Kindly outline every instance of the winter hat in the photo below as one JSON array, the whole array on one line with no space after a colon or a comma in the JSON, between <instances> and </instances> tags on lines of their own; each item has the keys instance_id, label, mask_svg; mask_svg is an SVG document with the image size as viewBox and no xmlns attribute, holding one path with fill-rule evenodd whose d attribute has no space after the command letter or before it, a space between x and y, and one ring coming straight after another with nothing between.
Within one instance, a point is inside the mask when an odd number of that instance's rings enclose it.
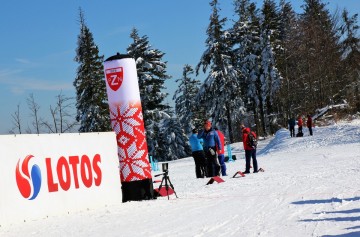
<instances>
[{"instance_id":1,"label":"winter hat","mask_svg":"<svg viewBox=\"0 0 360 237\"><path fill-rule=\"evenodd\" d=\"M204 122L204 125L210 125L211 127L211 121L207 120Z\"/></svg>"}]
</instances>

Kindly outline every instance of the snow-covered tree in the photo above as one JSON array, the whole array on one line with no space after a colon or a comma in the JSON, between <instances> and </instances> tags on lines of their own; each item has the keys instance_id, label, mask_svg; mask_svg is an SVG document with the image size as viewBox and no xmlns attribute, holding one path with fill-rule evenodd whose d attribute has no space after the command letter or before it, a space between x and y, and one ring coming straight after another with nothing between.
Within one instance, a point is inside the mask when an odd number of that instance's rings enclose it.
<instances>
[{"instance_id":1,"label":"snow-covered tree","mask_svg":"<svg viewBox=\"0 0 360 237\"><path fill-rule=\"evenodd\" d=\"M187 157L191 155L191 150L190 146L188 142L188 138L181 127L179 122L177 118L168 118L162 120L161 128L160 133L160 138L161 143L159 144L161 153L159 157L159 161L166 160L175 160L181 158Z\"/></svg>"},{"instance_id":2,"label":"snow-covered tree","mask_svg":"<svg viewBox=\"0 0 360 237\"><path fill-rule=\"evenodd\" d=\"M164 85L165 80L172 78L166 72L167 63L162 60L164 53L157 49L152 48L146 35L140 37L136 28L133 28L130 36L134 41L128 46L127 51L130 56L134 58L136 62L137 70L139 81L140 93L144 115L145 120L147 120L147 116L151 116L151 111L156 110L162 111L170 107L163 102L168 94L161 90L166 89Z\"/></svg>"},{"instance_id":3,"label":"snow-covered tree","mask_svg":"<svg viewBox=\"0 0 360 237\"><path fill-rule=\"evenodd\" d=\"M225 18L220 19L218 1L216 0L212 0L210 4L212 8L212 12L209 25L207 29L206 49L201 58L199 63L196 68L196 72L198 73L201 66L204 73L209 69L208 75L200 89L198 96L204 104L207 110L207 114L212 117L215 124L229 136L231 142L234 142L233 132L233 123L240 115L242 113L243 103L241 96L240 83L239 78L241 75L235 66L234 68L235 58L231 46L230 33L224 30L224 25L227 19Z\"/></svg>"},{"instance_id":4,"label":"snow-covered tree","mask_svg":"<svg viewBox=\"0 0 360 237\"><path fill-rule=\"evenodd\" d=\"M164 85L165 80L170 79L166 71L167 63L162 60L164 53L157 49L152 48L146 35L141 37L139 36L138 31L134 28L132 31L130 36L134 41L128 46L127 51L130 56L134 58L136 63L139 82L140 92L146 132L147 142L149 150L149 154L160 160L169 160L174 158L173 154L182 154L181 151L171 150L181 146L186 147L187 141L186 139L181 139L169 140L164 131L168 134L172 124L165 121L171 120L173 113L170 109L170 106L164 103L167 93L162 92L163 89L166 89ZM168 141L175 142L184 142L182 143L169 145ZM176 132L176 137L181 137L182 132ZM177 156L177 158L184 157L182 156ZM181 128L179 124L176 127Z\"/></svg>"},{"instance_id":5,"label":"snow-covered tree","mask_svg":"<svg viewBox=\"0 0 360 237\"><path fill-rule=\"evenodd\" d=\"M239 18L235 23L234 29L235 28L239 29L243 24L244 23L249 21L250 20L249 9L250 5L254 5L250 3L250 0L234 0L233 5L234 3L234 9L235 13ZM236 33L235 31L234 33Z\"/></svg>"},{"instance_id":6,"label":"snow-covered tree","mask_svg":"<svg viewBox=\"0 0 360 237\"><path fill-rule=\"evenodd\" d=\"M242 77L240 77L242 88L242 95L246 103L246 108L248 112L242 119L242 122L248 121L247 124L249 126L253 124L260 124L261 122L259 114L259 109L256 88L256 84L259 66L260 62L259 57L259 47L257 47L260 37L260 27L259 12L256 7L255 3L251 3L247 0L239 0L234 3L235 8L235 12L238 17L230 31L231 35L234 54L236 57L236 67L241 71ZM260 134L259 126L256 126L257 133Z\"/></svg>"},{"instance_id":7,"label":"snow-covered tree","mask_svg":"<svg viewBox=\"0 0 360 237\"><path fill-rule=\"evenodd\" d=\"M89 29L85 23L83 12L80 9L80 33L78 38L75 61L79 63L75 80L73 84L76 90L76 104L77 112L76 119L80 124L79 132L94 132L111 131L109 110L107 100L105 80L103 70L103 56L99 56L99 51L97 46L94 42L93 36Z\"/></svg>"},{"instance_id":8,"label":"snow-covered tree","mask_svg":"<svg viewBox=\"0 0 360 237\"><path fill-rule=\"evenodd\" d=\"M287 122L288 118L293 117L299 114L297 98L301 97L301 87L296 78L300 78L297 74L297 70L293 70L297 64L297 59L296 50L300 44L298 35L299 33L297 21L297 16L289 2L285 2L285 0L280 0L280 25L279 40L280 48L276 51L277 65L283 78L283 83L275 104L278 106L278 110L281 111L282 118L281 118L283 126L287 126Z\"/></svg>"},{"instance_id":9,"label":"snow-covered tree","mask_svg":"<svg viewBox=\"0 0 360 237\"><path fill-rule=\"evenodd\" d=\"M175 92L173 98L175 102L175 112L178 119L180 123L186 134L190 134L193 128L202 126L205 115L204 110L195 99L197 94L199 90L200 81L195 79L191 78L191 74L195 73L190 65L186 64L183 69L183 74L182 78L177 79L176 82L179 83L178 88Z\"/></svg>"},{"instance_id":10,"label":"snow-covered tree","mask_svg":"<svg viewBox=\"0 0 360 237\"><path fill-rule=\"evenodd\" d=\"M253 112L257 132L263 134L267 134L271 128L270 124L270 115L273 110L272 105L276 94L280 87L280 75L276 67L274 51L274 47L276 40L271 41L271 37L276 37L278 17L273 1L265 0L262 14L259 14L255 4L245 0L240 0L235 3L235 12L240 16L230 31L236 57L237 66L241 72L243 76L242 82L244 91L244 96L247 102L247 109Z\"/></svg>"},{"instance_id":11,"label":"snow-covered tree","mask_svg":"<svg viewBox=\"0 0 360 237\"><path fill-rule=\"evenodd\" d=\"M260 110L260 114L262 117L262 128L266 136L269 132L273 134L275 131L273 130L272 123L275 121L271 119L275 116L276 117L273 113L275 110L274 105L274 101L278 91L280 90L281 82L282 78L277 68L274 52L270 39L272 34L267 30L263 30L261 33L259 45L261 49L260 59L261 59L260 69L260 73L258 79L258 93L259 91L258 98L259 102L262 101L259 105L261 105Z\"/></svg>"}]
</instances>

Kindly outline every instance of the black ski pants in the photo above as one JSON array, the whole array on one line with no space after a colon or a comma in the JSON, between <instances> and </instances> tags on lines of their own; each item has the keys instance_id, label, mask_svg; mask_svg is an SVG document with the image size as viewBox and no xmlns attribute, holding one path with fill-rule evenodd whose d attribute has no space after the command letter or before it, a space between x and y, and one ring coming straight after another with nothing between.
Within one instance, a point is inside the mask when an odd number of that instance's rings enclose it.
<instances>
[{"instance_id":1,"label":"black ski pants","mask_svg":"<svg viewBox=\"0 0 360 237\"><path fill-rule=\"evenodd\" d=\"M257 172L258 170L258 165L256 157L256 149L251 149L253 150L245 150L246 165L246 169L245 172L250 172L250 167L251 157L253 161L253 166L254 172Z\"/></svg>"},{"instance_id":2,"label":"black ski pants","mask_svg":"<svg viewBox=\"0 0 360 237\"><path fill-rule=\"evenodd\" d=\"M205 152L207 161L208 169L208 173L207 177L221 176L220 175L220 164L219 164L217 155L215 151L216 151L216 148L214 147L209 147L205 149ZM212 155L209 149L210 148L215 152Z\"/></svg>"},{"instance_id":3,"label":"black ski pants","mask_svg":"<svg viewBox=\"0 0 360 237\"><path fill-rule=\"evenodd\" d=\"M192 155L194 159L195 164L195 168L196 178L204 178L207 174L207 167L205 154L203 150L198 150L200 151L196 151L192 152Z\"/></svg>"}]
</instances>

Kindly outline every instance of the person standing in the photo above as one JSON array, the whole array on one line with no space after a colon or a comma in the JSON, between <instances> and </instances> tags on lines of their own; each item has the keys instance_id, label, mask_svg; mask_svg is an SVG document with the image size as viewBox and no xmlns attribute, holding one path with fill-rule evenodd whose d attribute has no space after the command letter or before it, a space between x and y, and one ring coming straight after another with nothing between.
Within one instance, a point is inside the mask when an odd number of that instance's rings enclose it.
<instances>
[{"instance_id":1,"label":"person standing","mask_svg":"<svg viewBox=\"0 0 360 237\"><path fill-rule=\"evenodd\" d=\"M226 167L224 154L225 148L224 150L225 142L225 137L223 133L216 127L214 128L219 136L220 142L222 146L220 149L217 146L218 154L218 160L220 164L221 172L222 176L227 176L226 171Z\"/></svg>"},{"instance_id":2,"label":"person standing","mask_svg":"<svg viewBox=\"0 0 360 237\"><path fill-rule=\"evenodd\" d=\"M189 137L189 141L191 146L192 151L192 155L194 159L195 165L196 178L204 178L207 174L206 159L202 144L203 143L203 139L198 139L197 134L198 136L198 132L196 128L192 130L192 135Z\"/></svg>"},{"instance_id":3,"label":"person standing","mask_svg":"<svg viewBox=\"0 0 360 237\"><path fill-rule=\"evenodd\" d=\"M250 128L248 128L243 125L242 126L241 125L242 129L243 136L242 134L243 141L243 145L245 152L246 167L244 173L246 174L250 173L250 169L251 157L253 161L253 167L254 171L252 172L257 173L258 171L258 165L256 157L256 146L251 146L251 136L253 136L255 140L256 139L256 135L255 132L251 131L250 132Z\"/></svg>"},{"instance_id":4,"label":"person standing","mask_svg":"<svg viewBox=\"0 0 360 237\"><path fill-rule=\"evenodd\" d=\"M293 137L295 137L295 126L296 122L294 117L291 117L288 121L289 128L290 132L290 136Z\"/></svg>"},{"instance_id":5,"label":"person standing","mask_svg":"<svg viewBox=\"0 0 360 237\"><path fill-rule=\"evenodd\" d=\"M302 131L303 121L301 115L299 115L298 120L298 134L302 134L304 132Z\"/></svg>"},{"instance_id":6,"label":"person standing","mask_svg":"<svg viewBox=\"0 0 360 237\"><path fill-rule=\"evenodd\" d=\"M312 127L312 118L308 113L307 118L307 128L308 126L310 136L314 135L313 134Z\"/></svg>"},{"instance_id":7,"label":"person standing","mask_svg":"<svg viewBox=\"0 0 360 237\"><path fill-rule=\"evenodd\" d=\"M204 129L200 132L199 133L197 137L200 139L204 139L204 149L208 167L208 177L220 176L220 165L219 165L216 152L216 148L217 146L220 150L222 146L219 137L216 131L212 128L212 124L208 119L204 124ZM219 150L217 152L220 153L223 151Z\"/></svg>"}]
</instances>

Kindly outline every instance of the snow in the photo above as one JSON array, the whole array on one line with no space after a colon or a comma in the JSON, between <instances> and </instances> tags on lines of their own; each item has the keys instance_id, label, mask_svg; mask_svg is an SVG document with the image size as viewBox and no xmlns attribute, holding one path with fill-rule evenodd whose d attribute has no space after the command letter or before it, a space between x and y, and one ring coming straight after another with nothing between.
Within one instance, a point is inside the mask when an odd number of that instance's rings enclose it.
<instances>
[{"instance_id":1,"label":"snow","mask_svg":"<svg viewBox=\"0 0 360 237\"><path fill-rule=\"evenodd\" d=\"M360 119L352 122L344 122L329 126L314 128L314 136L309 136L305 128L303 138L290 138L287 129L279 130L273 138L259 141L258 154L259 165L266 171L255 174L251 173L245 177L231 178L235 172L244 170L242 143L232 144L232 153L237 155L237 160L227 164L229 176L223 177L226 182L206 185L209 179L196 179L193 158L187 158L169 162L169 176L178 197L171 195L169 200L165 197L161 197L156 200L122 203L112 206L105 206L101 209L65 214L61 216L50 216L43 219L20 221L9 226L0 226L0 236L158 236L292 236L360 236L360 191L359 187L360 155Z\"/></svg>"}]
</instances>

